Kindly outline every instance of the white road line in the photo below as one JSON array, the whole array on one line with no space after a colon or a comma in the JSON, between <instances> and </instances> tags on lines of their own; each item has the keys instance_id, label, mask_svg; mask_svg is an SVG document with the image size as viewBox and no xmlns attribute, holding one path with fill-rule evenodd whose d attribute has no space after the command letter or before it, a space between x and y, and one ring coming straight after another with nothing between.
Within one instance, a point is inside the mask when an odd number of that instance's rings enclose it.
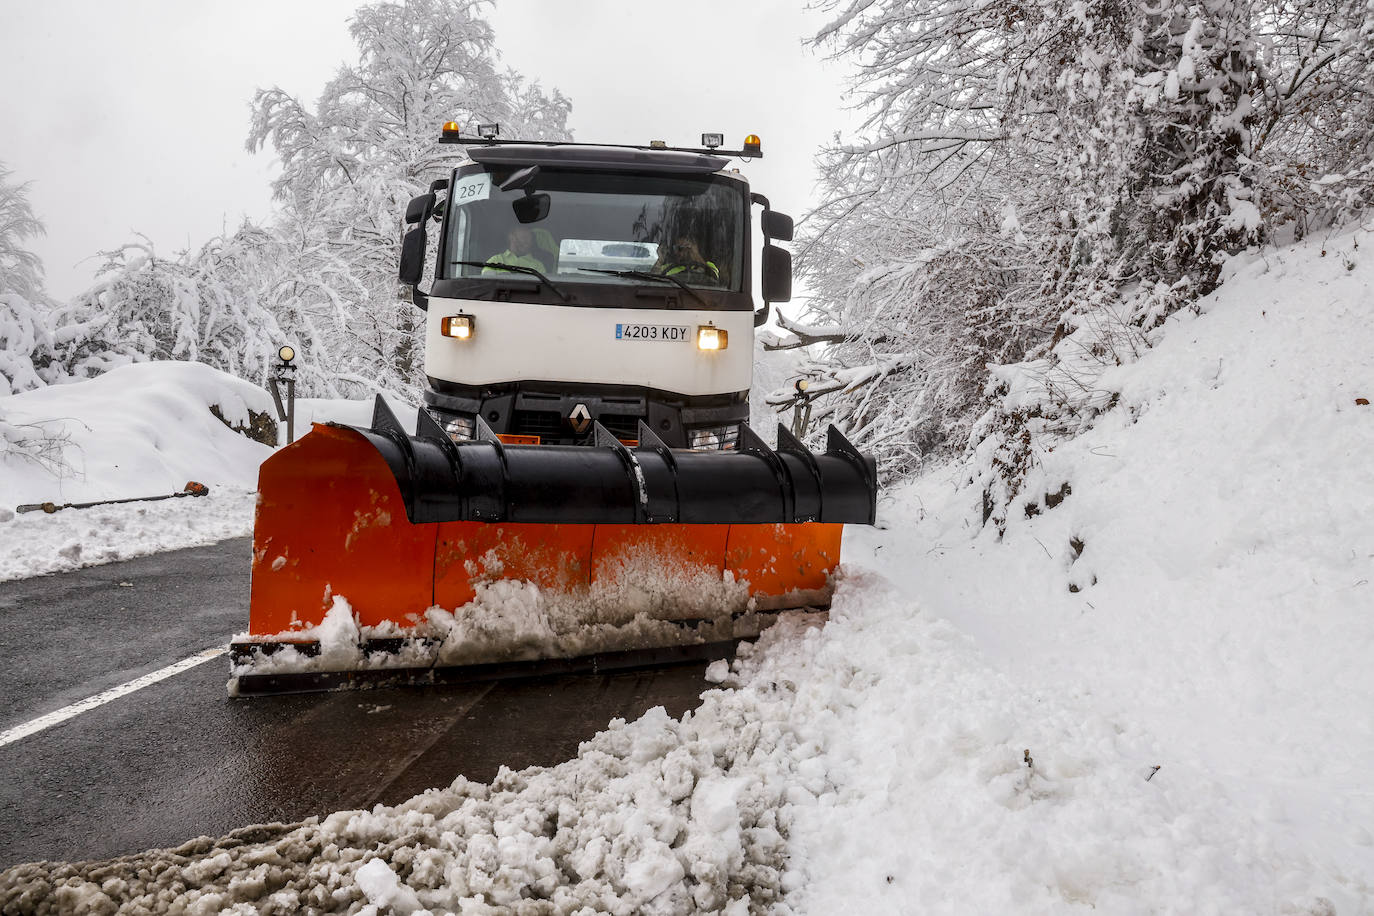
<instances>
[{"instance_id":1,"label":"white road line","mask_svg":"<svg viewBox=\"0 0 1374 916\"><path fill-rule=\"evenodd\" d=\"M168 678L222 655L228 650L224 647L208 649L168 666L135 679L0 733L0 748L54 726L121 697Z\"/></svg>"}]
</instances>

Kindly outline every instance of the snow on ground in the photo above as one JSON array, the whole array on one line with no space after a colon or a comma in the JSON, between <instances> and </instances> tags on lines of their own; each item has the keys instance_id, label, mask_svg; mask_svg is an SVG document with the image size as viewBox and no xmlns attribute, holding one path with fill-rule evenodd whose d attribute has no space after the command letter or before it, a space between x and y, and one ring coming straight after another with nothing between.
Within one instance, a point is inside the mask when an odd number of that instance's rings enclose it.
<instances>
[{"instance_id":1,"label":"snow on ground","mask_svg":"<svg viewBox=\"0 0 1374 916\"><path fill-rule=\"evenodd\" d=\"M968 637L1025 701L1099 731L1096 766L1109 764L1139 792L1159 793L1174 808L1178 833L1153 851L1176 861L1177 874L1209 874L1208 895L1236 894L1219 912L1277 912L1325 896L1341 913L1374 912L1374 509L1374 408L1358 401L1374 399L1374 330L1368 320L1374 269L1367 256L1374 233L1359 231L1239 262L1200 316L1178 315L1140 362L1113 370L1098 384L1121 394L1122 408L1103 416L1092 430L1040 457L1044 469L1035 492L1054 492L1067 480L1073 491L1056 509L1011 523L1003 544L972 528L979 494L957 488L957 470L931 476L892 499L889 531L857 531L847 546L850 565L872 566ZM1142 839L1127 798L1117 798L1082 829L1081 853L1058 861L1099 902L1136 882L1130 850ZM1067 728L1024 739L1038 766L1084 768L1081 742ZM1130 893L1139 909L1188 911L1187 900L1138 883ZM829 867L817 876L819 887L844 886L845 871ZM893 816L901 818L919 793L892 792ZM1065 833L1026 837L1036 856ZM914 744L899 738L888 742L910 760ZM1160 765L1148 786L1137 777ZM967 703L950 704L963 717Z\"/></svg>"},{"instance_id":2,"label":"snow on ground","mask_svg":"<svg viewBox=\"0 0 1374 916\"><path fill-rule=\"evenodd\" d=\"M242 535L250 531L257 466L272 450L229 429L208 410L214 404L229 423L247 424L250 411L271 412L270 396L263 390L199 363L163 362L128 365L92 379L0 398L0 431L10 443L0 459L0 581L108 562ZM209 495L56 512L14 513L16 505L31 503L73 503L181 492L190 480L209 486Z\"/></svg>"},{"instance_id":3,"label":"snow on ground","mask_svg":"<svg viewBox=\"0 0 1374 916\"><path fill-rule=\"evenodd\" d=\"M1141 361L1104 377L1123 402L1080 438L1041 455L1045 490L1072 483L1068 499L1036 517L1012 519L1003 542L977 525L979 494L960 486L968 471L944 468L883 501L884 530L852 530L830 620L822 629L790 618L724 671L715 665L701 708L674 722L659 710L609 727L560 767L501 773L489 787L460 780L398 806L246 831L100 864L18 866L0 876L0 907L101 910L117 902L190 912L513 913L1252 913L1301 916L1374 912L1374 758L1373 467L1374 408L1356 403L1374 388L1374 333L1367 322L1374 267L1361 259L1374 238L1362 231L1304 245L1234 265L1231 279L1199 316L1176 316Z\"/></svg>"},{"instance_id":4,"label":"snow on ground","mask_svg":"<svg viewBox=\"0 0 1374 916\"><path fill-rule=\"evenodd\" d=\"M255 495L252 491L212 486L208 496L78 510L65 510L52 516L39 512L11 516L12 506L0 508L0 581L31 577L123 560L165 551L213 543L251 533Z\"/></svg>"},{"instance_id":5,"label":"snow on ground","mask_svg":"<svg viewBox=\"0 0 1374 916\"><path fill-rule=\"evenodd\" d=\"M214 404L231 424L247 424L250 410L275 416L270 395L263 389L199 363L154 362L125 366L90 380L58 385L0 398L0 435L7 446L0 454L0 581L66 570L251 534L258 465L272 450L229 429L208 410ZM312 420L368 424L372 402L302 399L297 406L298 434L304 434ZM50 502L57 504L180 493L190 480L208 485L210 495L61 511L15 513L17 505ZM408 408L392 399L392 407L409 420Z\"/></svg>"},{"instance_id":6,"label":"snow on ground","mask_svg":"<svg viewBox=\"0 0 1374 916\"><path fill-rule=\"evenodd\" d=\"M366 428L370 426L375 404L375 396L355 400L302 398L297 401L296 409L295 432L298 439L309 431L312 423L338 423ZM387 405L403 426L413 431L418 404L390 391L382 392ZM286 424L282 422L279 439L281 444L286 443Z\"/></svg>"}]
</instances>

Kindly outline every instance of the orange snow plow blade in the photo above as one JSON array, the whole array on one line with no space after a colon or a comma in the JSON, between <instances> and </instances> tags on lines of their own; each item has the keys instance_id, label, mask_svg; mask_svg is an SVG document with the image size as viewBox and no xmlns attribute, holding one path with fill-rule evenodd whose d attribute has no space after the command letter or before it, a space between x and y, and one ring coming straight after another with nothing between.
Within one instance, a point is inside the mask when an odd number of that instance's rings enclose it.
<instances>
[{"instance_id":1,"label":"orange snow plow blade","mask_svg":"<svg viewBox=\"0 0 1374 916\"><path fill-rule=\"evenodd\" d=\"M779 460L739 455L707 455L643 446L511 446L489 441L453 444L422 425L419 438L405 434L381 408L371 430L321 424L261 466L253 551L249 630L233 643L233 694L250 694L393 683L431 683L509 676L540 662L539 672L639 666L690 657L725 657L739 639L754 637L783 610L827 607L844 524L812 510L806 500L849 486L861 502L872 504L869 478L851 486L840 463L797 460L802 494L785 497L787 514L816 517L807 521L754 521L779 511L754 497L763 480L777 485L789 468ZM841 495L831 500L842 512L863 514ZM872 469L846 456L856 480ZM655 500L671 491L676 504Z\"/></svg>"}]
</instances>

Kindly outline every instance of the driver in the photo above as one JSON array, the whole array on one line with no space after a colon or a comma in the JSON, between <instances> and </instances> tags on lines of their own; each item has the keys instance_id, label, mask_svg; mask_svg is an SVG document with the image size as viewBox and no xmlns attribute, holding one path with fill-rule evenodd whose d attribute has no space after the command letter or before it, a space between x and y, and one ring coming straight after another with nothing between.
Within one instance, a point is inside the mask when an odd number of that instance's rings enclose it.
<instances>
[{"instance_id":1,"label":"driver","mask_svg":"<svg viewBox=\"0 0 1374 916\"><path fill-rule=\"evenodd\" d=\"M666 276L672 276L689 273L705 274L718 281L719 273L717 266L702 255L695 240L686 235L678 237L676 241L662 251L652 272Z\"/></svg>"},{"instance_id":2,"label":"driver","mask_svg":"<svg viewBox=\"0 0 1374 916\"><path fill-rule=\"evenodd\" d=\"M534 232L529 227L515 226L508 234L508 249L487 259L489 264L504 264L535 269L542 273L548 269L544 262L533 254L535 246ZM483 268L482 274L490 274L503 272L500 267L488 266Z\"/></svg>"}]
</instances>

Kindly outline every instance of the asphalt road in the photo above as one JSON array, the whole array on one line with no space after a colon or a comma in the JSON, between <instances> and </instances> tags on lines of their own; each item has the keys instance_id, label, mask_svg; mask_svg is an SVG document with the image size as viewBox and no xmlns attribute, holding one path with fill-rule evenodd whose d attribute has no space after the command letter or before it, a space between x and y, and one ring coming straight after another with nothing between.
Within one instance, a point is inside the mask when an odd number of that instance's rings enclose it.
<instances>
[{"instance_id":1,"label":"asphalt road","mask_svg":"<svg viewBox=\"0 0 1374 916\"><path fill-rule=\"evenodd\" d=\"M219 657L0 748L0 870L25 861L102 859L228 831L255 823L290 822L339 810L397 803L431 787L446 786L459 775L488 782L501 766L553 765L575 756L577 745L617 717L631 719L660 704L675 716L698 705L705 663L646 672L497 682L437 688L406 688L230 700L227 696L228 659ZM232 634L246 628L250 541L240 539L47 577L0 584L0 733L211 648L225 645Z\"/></svg>"}]
</instances>

